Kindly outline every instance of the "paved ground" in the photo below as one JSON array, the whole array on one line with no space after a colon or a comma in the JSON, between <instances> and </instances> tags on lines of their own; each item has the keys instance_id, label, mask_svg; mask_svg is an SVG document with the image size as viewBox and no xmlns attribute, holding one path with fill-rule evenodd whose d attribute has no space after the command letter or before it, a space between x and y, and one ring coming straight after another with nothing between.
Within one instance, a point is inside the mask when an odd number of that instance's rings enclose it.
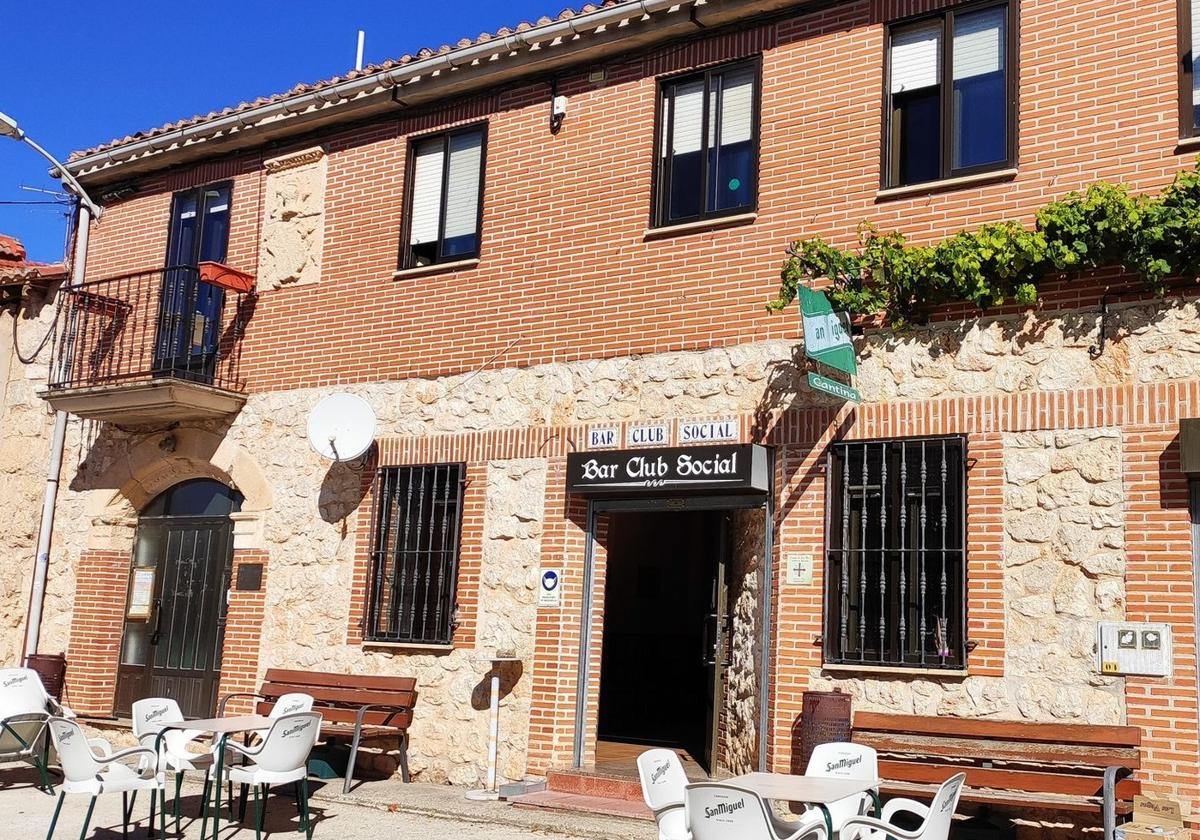
<instances>
[{"instance_id":1,"label":"paved ground","mask_svg":"<svg viewBox=\"0 0 1200 840\"><path fill-rule=\"evenodd\" d=\"M313 791L314 840L507 840L653 840L658 836L653 823L518 809L502 803L479 803L466 801L460 788L386 781L360 784L348 798L341 795L339 782ZM36 775L19 765L0 765L0 836L6 840L31 840L44 838L57 800L32 787ZM99 799L89 835L97 840L114 840L121 837L121 796L112 795ZM269 835L277 838L299 837L294 800L289 796L271 797L266 827ZM54 837L69 840L79 836L87 806L86 796L68 796ZM182 837L200 840L199 786L184 788ZM252 822L247 825L222 826L221 840L254 838ZM135 816L142 821L130 838L145 838L149 803L142 794L136 803ZM175 836L169 823L168 836Z\"/></svg>"}]
</instances>

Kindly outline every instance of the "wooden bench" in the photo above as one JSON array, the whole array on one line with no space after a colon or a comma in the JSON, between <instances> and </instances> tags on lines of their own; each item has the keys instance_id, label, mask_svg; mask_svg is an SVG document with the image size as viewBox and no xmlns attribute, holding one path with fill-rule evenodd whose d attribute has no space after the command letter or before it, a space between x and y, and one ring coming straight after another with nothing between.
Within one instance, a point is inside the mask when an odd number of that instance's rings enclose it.
<instances>
[{"instance_id":1,"label":"wooden bench","mask_svg":"<svg viewBox=\"0 0 1200 840\"><path fill-rule=\"evenodd\" d=\"M1133 797L1140 792L1140 782L1130 777L1141 765L1141 730L1135 727L1071 724L1052 724L881 714L857 712L853 720L853 740L877 749L883 793L893 795L930 795L942 781L959 772L968 774L962 800L981 804L1057 810L1101 812L1106 840L1113 839L1117 814L1131 811Z\"/></svg>"},{"instance_id":2,"label":"wooden bench","mask_svg":"<svg viewBox=\"0 0 1200 840\"><path fill-rule=\"evenodd\" d=\"M348 794L352 783L358 749L363 738L376 738L394 735L398 738L400 769L404 783L410 781L407 754L409 738L408 731L413 719L413 709L417 696L415 679L408 677L349 675L277 669L268 669L259 694L230 694L221 700L219 713L223 716L227 702L236 697L257 698L256 713L267 716L281 696L291 693L305 693L314 698L313 709L323 716L321 735L327 741L351 737L352 742L343 791Z\"/></svg>"}]
</instances>

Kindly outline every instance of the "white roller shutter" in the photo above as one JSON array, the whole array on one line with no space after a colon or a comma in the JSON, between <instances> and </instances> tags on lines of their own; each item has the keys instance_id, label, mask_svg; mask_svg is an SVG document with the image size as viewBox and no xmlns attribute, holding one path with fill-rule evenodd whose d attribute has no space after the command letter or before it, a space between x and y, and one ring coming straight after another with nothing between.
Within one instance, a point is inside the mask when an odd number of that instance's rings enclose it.
<instances>
[{"instance_id":1,"label":"white roller shutter","mask_svg":"<svg viewBox=\"0 0 1200 840\"><path fill-rule=\"evenodd\" d=\"M453 135L449 140L449 165L446 212L445 235L447 239L475 233L477 229L482 159L483 137L481 132Z\"/></svg>"},{"instance_id":2,"label":"white roller shutter","mask_svg":"<svg viewBox=\"0 0 1200 840\"><path fill-rule=\"evenodd\" d=\"M722 74L721 129L720 138L722 146L749 141L752 137L755 71L752 67ZM710 145L716 144L710 130Z\"/></svg>"},{"instance_id":3,"label":"white roller shutter","mask_svg":"<svg viewBox=\"0 0 1200 840\"><path fill-rule=\"evenodd\" d=\"M416 145L413 174L410 233L410 243L414 245L434 242L438 239L441 205L441 188L443 176L444 157L442 137Z\"/></svg>"},{"instance_id":4,"label":"white roller shutter","mask_svg":"<svg viewBox=\"0 0 1200 840\"><path fill-rule=\"evenodd\" d=\"M704 82L702 79L676 86L674 96L674 111L672 131L672 143L674 155L698 152L702 149L704 94Z\"/></svg>"},{"instance_id":5,"label":"white roller shutter","mask_svg":"<svg viewBox=\"0 0 1200 840\"><path fill-rule=\"evenodd\" d=\"M893 33L891 38L890 63L891 93L908 92L938 85L941 79L940 46L942 25L940 21Z\"/></svg>"},{"instance_id":6,"label":"white roller shutter","mask_svg":"<svg viewBox=\"0 0 1200 840\"><path fill-rule=\"evenodd\" d=\"M954 22L953 61L953 78L957 81L996 72L1004 69L1004 43L1005 11L1002 7L966 15L956 16Z\"/></svg>"}]
</instances>

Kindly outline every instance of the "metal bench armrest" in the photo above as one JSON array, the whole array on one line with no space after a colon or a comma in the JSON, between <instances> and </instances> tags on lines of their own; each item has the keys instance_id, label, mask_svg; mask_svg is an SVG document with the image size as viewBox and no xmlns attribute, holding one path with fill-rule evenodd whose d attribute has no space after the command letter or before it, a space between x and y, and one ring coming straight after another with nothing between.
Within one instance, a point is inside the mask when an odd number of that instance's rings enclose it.
<instances>
[{"instance_id":1,"label":"metal bench armrest","mask_svg":"<svg viewBox=\"0 0 1200 840\"><path fill-rule=\"evenodd\" d=\"M393 710L396 712L404 712L410 709L409 705L399 704L368 704L359 708L356 714L355 726L356 730L361 730L363 723L363 719L366 713L371 710ZM385 726L390 724L381 724Z\"/></svg>"},{"instance_id":2,"label":"metal bench armrest","mask_svg":"<svg viewBox=\"0 0 1200 840\"><path fill-rule=\"evenodd\" d=\"M1121 780L1132 775L1133 771L1129 768L1122 766L1110 766L1104 770L1103 795L1103 816L1104 840L1114 840L1116 827L1116 787Z\"/></svg>"},{"instance_id":3,"label":"metal bench armrest","mask_svg":"<svg viewBox=\"0 0 1200 840\"><path fill-rule=\"evenodd\" d=\"M253 698L265 702L266 698L262 695L254 693L246 693L230 693L221 698L218 708L218 717L224 717L227 703L231 700L237 698Z\"/></svg>"}]
</instances>

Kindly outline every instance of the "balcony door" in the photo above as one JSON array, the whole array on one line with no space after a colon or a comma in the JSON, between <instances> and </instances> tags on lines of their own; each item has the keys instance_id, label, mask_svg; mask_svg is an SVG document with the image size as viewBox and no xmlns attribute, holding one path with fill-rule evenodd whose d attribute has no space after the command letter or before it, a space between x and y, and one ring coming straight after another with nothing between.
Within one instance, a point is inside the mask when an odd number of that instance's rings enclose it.
<instances>
[{"instance_id":1,"label":"balcony door","mask_svg":"<svg viewBox=\"0 0 1200 840\"><path fill-rule=\"evenodd\" d=\"M217 481L202 479L177 484L156 498L139 516L124 627L115 707L117 715L128 716L133 702L146 697L173 697L187 717L209 717L214 713L220 673L226 608L226 592L230 584L233 544L232 513L240 511L241 495Z\"/></svg>"},{"instance_id":2,"label":"balcony door","mask_svg":"<svg viewBox=\"0 0 1200 840\"><path fill-rule=\"evenodd\" d=\"M154 366L156 374L208 383L213 381L219 348L224 291L200 280L197 265L204 261L224 262L227 256L230 211L231 185L227 183L177 193L172 202L170 235L160 300Z\"/></svg>"}]
</instances>

